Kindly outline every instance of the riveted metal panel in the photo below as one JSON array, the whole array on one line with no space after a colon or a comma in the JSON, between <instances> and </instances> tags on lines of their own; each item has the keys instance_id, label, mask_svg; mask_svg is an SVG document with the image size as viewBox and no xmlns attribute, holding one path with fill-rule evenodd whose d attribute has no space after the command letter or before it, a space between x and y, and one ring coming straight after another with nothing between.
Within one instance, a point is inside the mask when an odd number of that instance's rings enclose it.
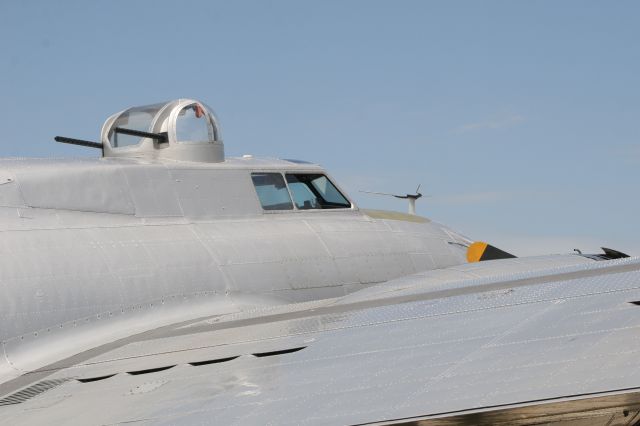
<instances>
[{"instance_id":1,"label":"riveted metal panel","mask_svg":"<svg viewBox=\"0 0 640 426\"><path fill-rule=\"evenodd\" d=\"M15 171L26 204L30 207L95 212L126 214L134 214L135 210L126 178L118 165L96 162L97 163L67 168L62 168L58 166L42 167Z\"/></svg>"},{"instance_id":2,"label":"riveted metal panel","mask_svg":"<svg viewBox=\"0 0 640 426\"><path fill-rule=\"evenodd\" d=\"M182 210L187 217L200 218L232 217L256 215L262 212L248 171L237 170L179 169L175 169L170 172L179 201Z\"/></svg>"},{"instance_id":3,"label":"riveted metal panel","mask_svg":"<svg viewBox=\"0 0 640 426\"><path fill-rule=\"evenodd\" d=\"M139 217L145 217L184 216L179 203L177 195L174 189L175 182L171 177L166 167L159 165L148 165L146 166L126 167L122 169L126 177L131 194L132 199L135 206L135 214Z\"/></svg>"}]
</instances>

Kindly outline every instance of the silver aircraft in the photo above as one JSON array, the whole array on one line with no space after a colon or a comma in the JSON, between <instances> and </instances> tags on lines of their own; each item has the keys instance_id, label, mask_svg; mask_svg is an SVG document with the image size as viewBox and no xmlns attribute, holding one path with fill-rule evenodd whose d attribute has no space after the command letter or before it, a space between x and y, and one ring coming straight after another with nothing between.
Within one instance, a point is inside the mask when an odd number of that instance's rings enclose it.
<instances>
[{"instance_id":1,"label":"silver aircraft","mask_svg":"<svg viewBox=\"0 0 640 426\"><path fill-rule=\"evenodd\" d=\"M99 143L57 136L56 140L101 149L100 159L68 160L0 159L0 343L0 424L380 424L444 425L459 424L515 424L632 425L640 421L640 366L640 260L609 249L598 255L574 254L517 258L483 242L474 242L447 227L416 215L359 209L322 167L305 161L225 157L218 119L204 103L183 99L159 104L129 108L106 119Z\"/></svg>"}]
</instances>

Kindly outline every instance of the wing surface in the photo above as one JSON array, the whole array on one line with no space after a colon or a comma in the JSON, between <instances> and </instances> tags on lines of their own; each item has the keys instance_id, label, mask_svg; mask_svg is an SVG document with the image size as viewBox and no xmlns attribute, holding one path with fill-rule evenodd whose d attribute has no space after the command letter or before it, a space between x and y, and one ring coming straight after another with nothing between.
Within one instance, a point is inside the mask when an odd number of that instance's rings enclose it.
<instances>
[{"instance_id":1,"label":"wing surface","mask_svg":"<svg viewBox=\"0 0 640 426\"><path fill-rule=\"evenodd\" d=\"M555 266L551 257L543 261L516 259L493 261L403 278L343 298L245 312L165 327L83 353L5 384L0 399L0 422L4 424L106 424L131 423L150 424L362 424L375 423L420 424L534 424L562 421L572 424L633 424L638 420L640 381L640 262L638 258L587 263L576 256L572 266Z\"/></svg>"}]
</instances>

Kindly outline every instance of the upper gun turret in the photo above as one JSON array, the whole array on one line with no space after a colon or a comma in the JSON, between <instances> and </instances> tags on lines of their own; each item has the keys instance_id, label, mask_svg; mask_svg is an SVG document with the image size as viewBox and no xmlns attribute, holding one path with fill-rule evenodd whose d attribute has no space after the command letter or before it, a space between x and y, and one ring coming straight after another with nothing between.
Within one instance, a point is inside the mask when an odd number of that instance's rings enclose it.
<instances>
[{"instance_id":1,"label":"upper gun turret","mask_svg":"<svg viewBox=\"0 0 640 426\"><path fill-rule=\"evenodd\" d=\"M156 159L169 159L199 162L225 162L224 148L218 121L211 109L203 103L190 99L179 99L172 101L149 105L129 108L110 116L102 126L101 143L92 142L56 136L57 141L101 148L104 157L130 157Z\"/></svg>"}]
</instances>

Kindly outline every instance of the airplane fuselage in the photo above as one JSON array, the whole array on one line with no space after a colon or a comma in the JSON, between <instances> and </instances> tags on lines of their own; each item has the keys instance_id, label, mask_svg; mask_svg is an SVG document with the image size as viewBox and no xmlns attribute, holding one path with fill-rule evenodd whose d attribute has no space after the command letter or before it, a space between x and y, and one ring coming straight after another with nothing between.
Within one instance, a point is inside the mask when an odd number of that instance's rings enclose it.
<instances>
[{"instance_id":1,"label":"airplane fuselage","mask_svg":"<svg viewBox=\"0 0 640 426\"><path fill-rule=\"evenodd\" d=\"M107 339L182 319L233 312L257 305L303 302L341 296L371 285L417 272L465 263L465 251L458 235L424 218L405 214L359 210L351 201L349 208L264 210L251 177L260 174L328 175L320 166L280 160L228 159L223 163L199 163L112 158L95 160L4 160L0 166L0 231L0 284L2 289L0 335L10 365L12 353L31 354L19 358L27 364L39 346L51 343L79 350L76 344L96 338ZM67 338L74 344L62 344Z\"/></svg>"}]
</instances>

